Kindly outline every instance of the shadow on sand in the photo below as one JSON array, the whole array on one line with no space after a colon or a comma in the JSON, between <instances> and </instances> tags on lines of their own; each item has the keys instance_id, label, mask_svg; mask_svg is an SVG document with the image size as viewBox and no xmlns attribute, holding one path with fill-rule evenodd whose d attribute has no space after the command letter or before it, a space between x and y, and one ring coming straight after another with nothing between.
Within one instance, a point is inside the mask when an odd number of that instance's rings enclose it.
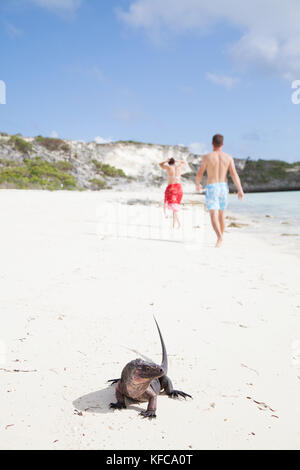
<instances>
[{"instance_id":1,"label":"shadow on sand","mask_svg":"<svg viewBox=\"0 0 300 470\"><path fill-rule=\"evenodd\" d=\"M106 388L84 395L80 397L73 401L73 405L75 409L81 412L92 413L105 414L114 412L115 411L109 408L110 403L116 401L115 392L115 387L110 385L109 384ZM131 402L126 400L126 406L139 412L144 408L137 406Z\"/></svg>"},{"instance_id":2,"label":"shadow on sand","mask_svg":"<svg viewBox=\"0 0 300 470\"><path fill-rule=\"evenodd\" d=\"M109 383L106 387L100 390L93 392L87 394L80 397L73 401L73 405L75 409L80 412L92 413L105 414L115 412L109 406L111 402L116 402L115 390L115 386ZM139 412L144 409L137 406L138 402L130 401L132 400L125 398L126 406ZM122 347L132 352L139 357L140 357L147 361L152 362L152 359L148 357L136 350L123 345Z\"/></svg>"}]
</instances>

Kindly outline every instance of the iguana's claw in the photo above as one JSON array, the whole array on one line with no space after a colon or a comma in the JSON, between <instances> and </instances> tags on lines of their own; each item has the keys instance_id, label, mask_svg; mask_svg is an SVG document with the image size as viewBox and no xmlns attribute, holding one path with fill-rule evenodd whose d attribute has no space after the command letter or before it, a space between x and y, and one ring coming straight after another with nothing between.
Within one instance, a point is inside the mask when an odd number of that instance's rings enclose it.
<instances>
[{"instance_id":1,"label":"iguana's claw","mask_svg":"<svg viewBox=\"0 0 300 470\"><path fill-rule=\"evenodd\" d=\"M192 398L192 396L182 391L177 390L173 390L167 395L171 398L175 398L184 397L182 398L186 399L186 397Z\"/></svg>"},{"instance_id":2,"label":"iguana's claw","mask_svg":"<svg viewBox=\"0 0 300 470\"><path fill-rule=\"evenodd\" d=\"M140 415L144 417L144 418L148 418L151 419L156 418L156 415L155 410L144 410L140 412Z\"/></svg>"},{"instance_id":3,"label":"iguana's claw","mask_svg":"<svg viewBox=\"0 0 300 470\"><path fill-rule=\"evenodd\" d=\"M121 379L111 379L106 382L110 382L112 386L113 385L115 384Z\"/></svg>"},{"instance_id":4,"label":"iguana's claw","mask_svg":"<svg viewBox=\"0 0 300 470\"><path fill-rule=\"evenodd\" d=\"M126 407L125 403L121 402L118 402L114 403L110 403L110 408L113 409L125 409Z\"/></svg>"}]
</instances>

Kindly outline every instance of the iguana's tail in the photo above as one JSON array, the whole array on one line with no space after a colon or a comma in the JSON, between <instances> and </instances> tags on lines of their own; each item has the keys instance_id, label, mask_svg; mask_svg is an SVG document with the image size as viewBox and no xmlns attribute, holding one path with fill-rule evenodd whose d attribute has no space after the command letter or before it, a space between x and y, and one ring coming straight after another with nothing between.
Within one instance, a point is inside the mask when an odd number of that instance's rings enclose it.
<instances>
[{"instance_id":1,"label":"iguana's tail","mask_svg":"<svg viewBox=\"0 0 300 470\"><path fill-rule=\"evenodd\" d=\"M154 317L155 322L157 327L160 338L162 349L162 362L161 367L163 368L165 376L167 374L168 366L168 360L167 353L164 341L158 324L156 318Z\"/></svg>"}]
</instances>

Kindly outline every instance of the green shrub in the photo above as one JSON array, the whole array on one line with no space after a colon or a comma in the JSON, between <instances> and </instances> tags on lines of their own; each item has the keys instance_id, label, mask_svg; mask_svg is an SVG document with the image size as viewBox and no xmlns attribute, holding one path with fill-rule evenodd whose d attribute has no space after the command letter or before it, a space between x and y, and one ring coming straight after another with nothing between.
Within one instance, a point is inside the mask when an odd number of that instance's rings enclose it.
<instances>
[{"instance_id":1,"label":"green shrub","mask_svg":"<svg viewBox=\"0 0 300 470\"><path fill-rule=\"evenodd\" d=\"M97 170L101 171L102 165L102 163L97 161L98 160L93 159L92 162L95 166L96 166Z\"/></svg>"},{"instance_id":2,"label":"green shrub","mask_svg":"<svg viewBox=\"0 0 300 470\"><path fill-rule=\"evenodd\" d=\"M17 163L11 160L5 159L0 159L0 166L6 166L4 167L15 166L16 164Z\"/></svg>"},{"instance_id":3,"label":"green shrub","mask_svg":"<svg viewBox=\"0 0 300 470\"><path fill-rule=\"evenodd\" d=\"M91 189L96 190L100 190L106 188L106 182L97 178L94 178L90 180L91 185Z\"/></svg>"},{"instance_id":4,"label":"green shrub","mask_svg":"<svg viewBox=\"0 0 300 470\"><path fill-rule=\"evenodd\" d=\"M103 175L111 177L121 177L126 178L126 175L122 169L119 169L112 166L111 165L99 162L96 160L92 160L92 161L96 167L98 172Z\"/></svg>"},{"instance_id":5,"label":"green shrub","mask_svg":"<svg viewBox=\"0 0 300 470\"><path fill-rule=\"evenodd\" d=\"M73 164L67 161L61 160L59 161L58 161L54 164L59 170L64 171L71 171L73 168Z\"/></svg>"},{"instance_id":6,"label":"green shrub","mask_svg":"<svg viewBox=\"0 0 300 470\"><path fill-rule=\"evenodd\" d=\"M266 183L275 179L283 179L287 176L286 169L290 167L290 166L287 162L278 160L265 160L261 159L254 161L247 159L244 170L240 174L243 180L246 181L248 180L259 183Z\"/></svg>"},{"instance_id":7,"label":"green shrub","mask_svg":"<svg viewBox=\"0 0 300 470\"><path fill-rule=\"evenodd\" d=\"M124 144L139 145L145 145L152 146L156 144L151 143L147 143L138 141L130 140L120 140L115 143L118 143Z\"/></svg>"},{"instance_id":8,"label":"green shrub","mask_svg":"<svg viewBox=\"0 0 300 470\"><path fill-rule=\"evenodd\" d=\"M70 147L64 140L56 138L38 136L35 138L35 142L44 147L48 150L51 151L62 151L66 153L70 153L71 152L71 148Z\"/></svg>"},{"instance_id":9,"label":"green shrub","mask_svg":"<svg viewBox=\"0 0 300 470\"><path fill-rule=\"evenodd\" d=\"M18 151L24 153L29 153L32 149L32 145L31 143L26 141L19 137L19 135L14 135L13 137L12 135L8 142L11 145Z\"/></svg>"},{"instance_id":10,"label":"green shrub","mask_svg":"<svg viewBox=\"0 0 300 470\"><path fill-rule=\"evenodd\" d=\"M297 169L297 163L291 164L284 161L278 160L266 160L260 159L256 161L251 160L248 158L246 162L243 170L239 172L242 182L250 184L261 184L268 183L275 180L284 181L288 184L289 181L300 181L300 172L290 172L287 170L293 169Z\"/></svg>"},{"instance_id":11,"label":"green shrub","mask_svg":"<svg viewBox=\"0 0 300 470\"><path fill-rule=\"evenodd\" d=\"M25 159L23 163L13 163L8 167L0 168L0 185L11 184L15 187L22 189L32 188L36 188L52 190L65 189L72 189L76 188L76 183L74 177L59 168L59 163L50 163L38 157L31 159Z\"/></svg>"},{"instance_id":12,"label":"green shrub","mask_svg":"<svg viewBox=\"0 0 300 470\"><path fill-rule=\"evenodd\" d=\"M90 180L91 185L91 189L95 191L100 191L102 189L108 189L111 187L107 186L107 185L105 181L101 180L98 178L94 178Z\"/></svg>"},{"instance_id":13,"label":"green shrub","mask_svg":"<svg viewBox=\"0 0 300 470\"><path fill-rule=\"evenodd\" d=\"M127 177L122 169L119 169L109 165L110 164L103 164L102 167L102 171L106 176L115 177Z\"/></svg>"}]
</instances>

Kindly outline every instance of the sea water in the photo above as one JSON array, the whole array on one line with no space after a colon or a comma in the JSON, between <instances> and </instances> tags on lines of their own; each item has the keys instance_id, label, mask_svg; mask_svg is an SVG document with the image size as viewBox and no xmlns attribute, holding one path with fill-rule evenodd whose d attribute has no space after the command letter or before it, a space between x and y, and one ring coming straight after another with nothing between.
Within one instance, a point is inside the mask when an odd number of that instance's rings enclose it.
<instances>
[{"instance_id":1,"label":"sea water","mask_svg":"<svg viewBox=\"0 0 300 470\"><path fill-rule=\"evenodd\" d=\"M262 236L271 238L272 243L286 246L289 250L296 251L300 254L300 191L286 191L282 192L246 193L243 201L239 201L236 195L230 195L229 200L229 210L236 215L240 215L247 218L248 224L247 230L258 233Z\"/></svg>"}]
</instances>

